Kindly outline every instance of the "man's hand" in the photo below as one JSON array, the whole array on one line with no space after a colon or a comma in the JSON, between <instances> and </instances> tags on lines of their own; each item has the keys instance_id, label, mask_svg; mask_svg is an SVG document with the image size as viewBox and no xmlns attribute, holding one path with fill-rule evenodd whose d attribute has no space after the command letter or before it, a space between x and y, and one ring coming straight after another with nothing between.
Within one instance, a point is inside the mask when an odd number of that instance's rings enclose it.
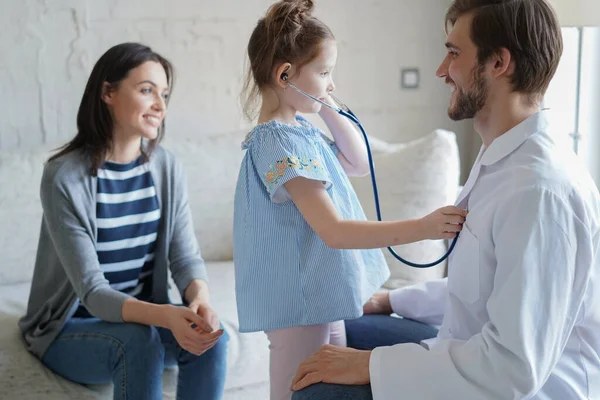
<instances>
[{"instance_id":1,"label":"man's hand","mask_svg":"<svg viewBox=\"0 0 600 400\"><path fill-rule=\"evenodd\" d=\"M316 383L320 382L336 384L355 385L364 385L370 383L370 379L369 364L371 351L358 350L345 347L340 347L329 345L325 345L318 351L301 364L292 382L292 386L291 390L297 391Z\"/></svg>"},{"instance_id":2,"label":"man's hand","mask_svg":"<svg viewBox=\"0 0 600 400\"><path fill-rule=\"evenodd\" d=\"M389 315L393 313L389 297L389 292L385 292L383 293L375 293L367 302L363 307L363 314L385 314Z\"/></svg>"}]
</instances>

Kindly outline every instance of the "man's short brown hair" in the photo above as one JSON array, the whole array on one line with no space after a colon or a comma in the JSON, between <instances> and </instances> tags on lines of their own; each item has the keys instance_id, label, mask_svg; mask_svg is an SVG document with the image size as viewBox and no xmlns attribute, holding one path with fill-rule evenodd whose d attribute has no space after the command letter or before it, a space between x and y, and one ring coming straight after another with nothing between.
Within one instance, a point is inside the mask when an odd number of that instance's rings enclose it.
<instances>
[{"instance_id":1,"label":"man's short brown hair","mask_svg":"<svg viewBox=\"0 0 600 400\"><path fill-rule=\"evenodd\" d=\"M515 70L511 78L514 91L530 95L532 100L540 101L546 91L559 63L563 48L562 36L557 17L551 5L545 0L455 0L448 10L446 16L446 27L453 26L459 17L472 12L471 39L478 48L478 60L481 65L502 48L508 49L515 64Z\"/></svg>"}]
</instances>

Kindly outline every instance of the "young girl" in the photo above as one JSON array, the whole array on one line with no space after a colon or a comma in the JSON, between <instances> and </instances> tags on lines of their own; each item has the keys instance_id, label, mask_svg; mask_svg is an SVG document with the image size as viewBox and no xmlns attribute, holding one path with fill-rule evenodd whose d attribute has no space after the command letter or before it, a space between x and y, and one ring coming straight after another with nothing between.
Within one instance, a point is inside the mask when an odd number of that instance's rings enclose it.
<instances>
[{"instance_id":1,"label":"young girl","mask_svg":"<svg viewBox=\"0 0 600 400\"><path fill-rule=\"evenodd\" d=\"M363 305L388 278L389 272L380 248L427 239L453 238L461 228L465 212L454 207L446 207L418 220L391 222L373 222L367 221L347 176L367 175L369 169L365 145L358 131L345 118L296 92L288 83L324 101L331 101L329 95L335 88L332 77L337 55L336 42L329 28L311 15L314 3L310 0L284 0L273 5L255 27L248 45L250 64L247 87L250 92L247 107L259 96L262 101L257 125L248 135L243 145L247 151L243 160L236 189L234 219L234 255L240 332L265 331L270 342L271 400L290 399L290 384L299 364L326 343L346 346L344 320L361 317ZM329 141L323 133L296 113L319 113L336 141Z\"/></svg>"},{"instance_id":2,"label":"young girl","mask_svg":"<svg viewBox=\"0 0 600 400\"><path fill-rule=\"evenodd\" d=\"M148 47L134 43L123 43L110 48L97 62L89 78L77 116L78 133L72 141L51 157L45 167L41 185L43 220L27 313L19 323L27 348L54 372L70 380L84 384L114 383L114 399L161 399L163 367L170 364L179 366L177 399L220 399L224 391L227 338L209 301L206 271L194 234L187 198L186 179L181 164L158 144L164 133L164 120L173 79L171 64ZM171 270L173 278L186 304L182 306L169 305L167 267Z\"/></svg>"}]
</instances>

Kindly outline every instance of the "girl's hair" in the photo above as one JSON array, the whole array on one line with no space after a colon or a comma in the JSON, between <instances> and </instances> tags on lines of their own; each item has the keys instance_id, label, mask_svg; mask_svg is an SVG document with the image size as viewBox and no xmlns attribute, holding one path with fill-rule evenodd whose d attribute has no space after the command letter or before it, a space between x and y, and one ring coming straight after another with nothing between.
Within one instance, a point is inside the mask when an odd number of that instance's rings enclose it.
<instances>
[{"instance_id":1,"label":"girl's hair","mask_svg":"<svg viewBox=\"0 0 600 400\"><path fill-rule=\"evenodd\" d=\"M173 68L170 62L155 52L150 47L137 43L122 43L111 48L102 55L95 65L88 80L79 108L77 116L77 134L70 142L58 149L57 153L50 157L49 162L73 151L81 151L91 159L91 174L96 177L98 168L102 165L113 144L113 134L114 122L106 104L102 99L104 82L108 83L112 89L117 88L121 81L126 78L131 70L148 61L153 61L161 64L165 70L168 86L172 91L173 79ZM157 138L149 141L148 145L141 148L143 157L147 160L151 152L164 136L164 119L158 130Z\"/></svg>"},{"instance_id":2,"label":"girl's hair","mask_svg":"<svg viewBox=\"0 0 600 400\"><path fill-rule=\"evenodd\" d=\"M323 23L312 15L314 4L312 0L281 0L270 7L265 16L259 20L250 38L247 49L250 63L242 93L244 114L251 120L255 118L261 91L271 84L273 70L278 64L287 62L299 67L308 63L318 56L320 46L323 41L329 39L335 39L330 29Z\"/></svg>"}]
</instances>

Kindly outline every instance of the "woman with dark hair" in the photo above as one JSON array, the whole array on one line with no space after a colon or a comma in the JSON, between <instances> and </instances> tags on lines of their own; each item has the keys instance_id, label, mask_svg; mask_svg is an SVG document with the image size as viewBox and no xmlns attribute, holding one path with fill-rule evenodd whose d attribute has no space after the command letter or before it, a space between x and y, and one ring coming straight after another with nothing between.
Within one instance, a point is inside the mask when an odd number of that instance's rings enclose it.
<instances>
[{"instance_id":1,"label":"woman with dark hair","mask_svg":"<svg viewBox=\"0 0 600 400\"><path fill-rule=\"evenodd\" d=\"M187 197L186 178L181 164L167 151L158 145L164 133L164 120L173 79L172 64L148 47L135 43L123 43L108 50L96 63L86 86L77 117L78 132L74 139L49 159L45 166L40 190L43 216L36 262L27 312L19 323L27 348L53 371L70 380L83 384L114 383L114 399L162 399L161 377L165 365L179 366L178 399L217 399L222 397L226 368L226 334L209 302L206 270L195 236ZM167 267L184 301L184 306L171 305L168 295Z\"/></svg>"}]
</instances>

